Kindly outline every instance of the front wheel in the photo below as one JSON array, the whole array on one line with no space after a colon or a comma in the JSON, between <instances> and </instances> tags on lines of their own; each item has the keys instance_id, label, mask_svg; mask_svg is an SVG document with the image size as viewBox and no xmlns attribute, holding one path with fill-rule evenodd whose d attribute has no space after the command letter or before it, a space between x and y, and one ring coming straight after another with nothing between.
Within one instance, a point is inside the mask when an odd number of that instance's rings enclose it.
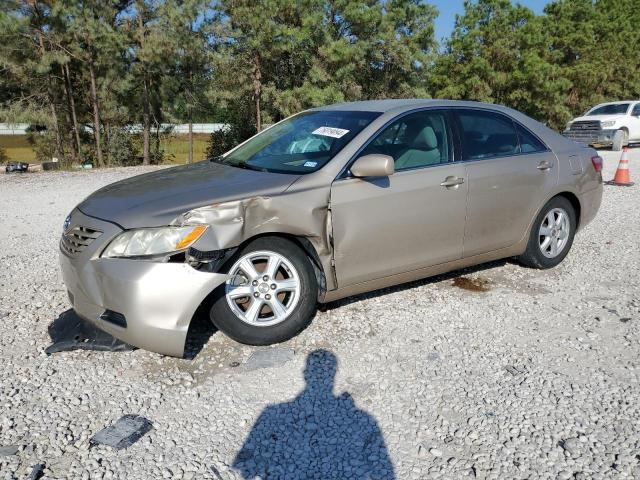
<instances>
[{"instance_id":1,"label":"front wheel","mask_svg":"<svg viewBox=\"0 0 640 480\"><path fill-rule=\"evenodd\" d=\"M545 269L552 268L561 263L568 253L572 245L576 227L576 215L575 210L569 201L563 197L553 197L543 208L538 215L532 226L529 240L526 251L518 258L521 263L532 268Z\"/></svg>"},{"instance_id":2,"label":"front wheel","mask_svg":"<svg viewBox=\"0 0 640 480\"><path fill-rule=\"evenodd\" d=\"M625 129L620 129L615 132L613 137L612 146L612 151L621 151L624 146L628 145L628 133Z\"/></svg>"},{"instance_id":3,"label":"front wheel","mask_svg":"<svg viewBox=\"0 0 640 480\"><path fill-rule=\"evenodd\" d=\"M241 343L252 345L268 345L288 340L308 326L315 314L318 288L313 267L304 252L292 241L279 237L261 237L252 242L239 251L230 261L231 265L227 273L232 277L215 292L213 305L210 312L211 322L228 336Z\"/></svg>"}]
</instances>

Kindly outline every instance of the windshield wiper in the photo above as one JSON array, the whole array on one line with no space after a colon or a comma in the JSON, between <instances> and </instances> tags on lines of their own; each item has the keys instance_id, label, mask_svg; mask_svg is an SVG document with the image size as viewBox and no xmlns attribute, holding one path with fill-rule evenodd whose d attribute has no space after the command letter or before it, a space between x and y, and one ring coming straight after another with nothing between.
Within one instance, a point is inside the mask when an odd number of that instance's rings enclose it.
<instances>
[{"instance_id":1,"label":"windshield wiper","mask_svg":"<svg viewBox=\"0 0 640 480\"><path fill-rule=\"evenodd\" d=\"M222 156L218 156L210 159L210 161L224 165L228 165L234 167L255 171L265 172L269 172L269 170L265 168L253 166L245 162L243 163L233 163L226 159Z\"/></svg>"},{"instance_id":2,"label":"windshield wiper","mask_svg":"<svg viewBox=\"0 0 640 480\"><path fill-rule=\"evenodd\" d=\"M235 164L227 163L228 165L239 168L255 171L265 172L269 172L269 170L265 168L258 167L250 165L247 163L241 163Z\"/></svg>"}]
</instances>

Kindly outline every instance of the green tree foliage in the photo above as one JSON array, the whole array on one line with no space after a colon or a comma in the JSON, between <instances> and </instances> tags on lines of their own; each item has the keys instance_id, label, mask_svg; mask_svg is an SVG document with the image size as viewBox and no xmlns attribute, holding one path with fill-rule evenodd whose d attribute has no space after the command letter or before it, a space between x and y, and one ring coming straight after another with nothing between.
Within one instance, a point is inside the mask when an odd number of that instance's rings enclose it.
<instances>
[{"instance_id":1,"label":"green tree foliage","mask_svg":"<svg viewBox=\"0 0 640 480\"><path fill-rule=\"evenodd\" d=\"M436 62L434 81L438 98L464 99L505 104L540 119L562 119L569 113L566 109L556 112L558 104L562 104L562 95L571 84L560 75L559 68L548 48L550 41L548 31L543 28L543 19L534 15L528 8L513 4L508 0L481 0L474 2L466 0L464 14L457 17L455 29L446 46L446 50Z\"/></svg>"},{"instance_id":2,"label":"green tree foliage","mask_svg":"<svg viewBox=\"0 0 640 480\"><path fill-rule=\"evenodd\" d=\"M162 88L164 97L168 99L168 119L177 122L187 121L189 128L189 146L188 163L193 162L193 122L200 118L206 122L214 109L206 94L213 77L210 65L209 41L212 35L212 25L214 14L208 8L208 0L182 0L178 2L171 0L166 5L172 13L162 18L162 23L167 31L172 31L171 46L173 60L169 66L169 75Z\"/></svg>"},{"instance_id":3,"label":"green tree foliage","mask_svg":"<svg viewBox=\"0 0 640 480\"><path fill-rule=\"evenodd\" d=\"M5 0L0 2L0 69L2 73L0 80L0 121L24 122L45 125L55 134L57 155L62 155L63 151L60 111L60 91L57 85L54 69L61 56L58 50L51 47L55 36L46 26L57 21L50 5L40 3L36 1L25 3L18 1Z\"/></svg>"},{"instance_id":4,"label":"green tree foliage","mask_svg":"<svg viewBox=\"0 0 640 480\"><path fill-rule=\"evenodd\" d=\"M560 130L571 117L602 101L640 97L640 11L636 0L552 0L540 16L511 0L467 0L450 37L439 47L434 40L435 7L427 0L71 0L0 0L0 121L26 122L47 130L37 138L42 157L56 156L64 162L91 160L98 166L159 162L164 157L160 146L164 123L221 122L228 126L211 136L210 156L218 155L266 126L301 110L329 103L391 97L433 97L490 101L514 107Z\"/></svg>"},{"instance_id":5,"label":"green tree foliage","mask_svg":"<svg viewBox=\"0 0 640 480\"><path fill-rule=\"evenodd\" d=\"M212 91L221 108L227 108L232 123L236 117L252 119L238 134L245 137L267 123L272 123L303 109L329 103L374 98L428 96L424 73L435 48L433 21L436 15L435 7L417 0L332 0L328 1L310 0L271 0L251 1L221 0L215 57L218 75L214 81Z\"/></svg>"},{"instance_id":6,"label":"green tree foliage","mask_svg":"<svg viewBox=\"0 0 640 480\"><path fill-rule=\"evenodd\" d=\"M602 101L635 98L640 97L640 79L637 73L640 69L640 52L637 47L640 41L640 31L637 27L640 21L640 11L636 0L600 0L594 3L590 0L561 0L548 5L545 9L544 24L551 38L550 49L556 56L556 61L563 76L571 83L565 92L564 103L574 115L585 111L594 104Z\"/></svg>"},{"instance_id":7,"label":"green tree foliage","mask_svg":"<svg viewBox=\"0 0 640 480\"><path fill-rule=\"evenodd\" d=\"M443 54L437 59L433 79L436 95L440 97L486 101L504 104L520 110L560 130L572 116L580 114L598 102L639 97L640 91L638 75L634 73L640 69L640 52L634 47L640 39L640 34L632 25L638 25L640 14L635 0L558 0L547 5L543 16L536 16L529 9L505 0L479 0L475 2L466 0L464 14L457 17L456 26Z\"/></svg>"}]
</instances>

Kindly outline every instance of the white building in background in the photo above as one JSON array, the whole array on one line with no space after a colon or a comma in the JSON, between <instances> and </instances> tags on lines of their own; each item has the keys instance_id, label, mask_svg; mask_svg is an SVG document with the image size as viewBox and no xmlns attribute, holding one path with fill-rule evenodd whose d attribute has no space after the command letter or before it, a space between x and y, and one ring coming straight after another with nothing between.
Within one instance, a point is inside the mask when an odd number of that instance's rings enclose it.
<instances>
[{"instance_id":1,"label":"white building in background","mask_svg":"<svg viewBox=\"0 0 640 480\"><path fill-rule=\"evenodd\" d=\"M29 124L12 124L0 123L0 135L26 135L26 130L29 126Z\"/></svg>"},{"instance_id":2,"label":"white building in background","mask_svg":"<svg viewBox=\"0 0 640 480\"><path fill-rule=\"evenodd\" d=\"M228 125L221 123L193 123L193 134L209 134L223 129ZM0 123L0 135L25 135L29 124L14 124ZM188 134L188 124L161 124L159 129L166 130L172 127L172 133L177 134ZM131 133L138 133L142 131L142 125L131 125L128 128ZM86 131L90 132L93 130L89 127L85 126ZM152 130L155 130L156 126L152 126Z\"/></svg>"},{"instance_id":3,"label":"white building in background","mask_svg":"<svg viewBox=\"0 0 640 480\"><path fill-rule=\"evenodd\" d=\"M223 129L229 125L220 123L202 123L196 124L192 124L194 134L209 134ZM175 124L177 125L162 124L162 128L167 128L173 126L173 133L178 134L188 134L188 124Z\"/></svg>"}]
</instances>

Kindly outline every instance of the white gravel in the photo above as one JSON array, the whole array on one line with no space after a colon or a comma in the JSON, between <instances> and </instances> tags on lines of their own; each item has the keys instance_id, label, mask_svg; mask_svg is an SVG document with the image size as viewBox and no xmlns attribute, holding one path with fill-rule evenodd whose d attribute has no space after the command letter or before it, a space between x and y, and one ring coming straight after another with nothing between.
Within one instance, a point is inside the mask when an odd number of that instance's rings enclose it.
<instances>
[{"instance_id":1,"label":"white gravel","mask_svg":"<svg viewBox=\"0 0 640 480\"><path fill-rule=\"evenodd\" d=\"M269 354L251 355L259 349L241 346L215 332L193 360L175 359L140 350L128 352L73 351L46 356L49 324L69 307L58 272L57 247L63 219L76 203L100 186L149 169L133 168L86 172L0 175L0 479L25 478L36 463L45 463L45 478L214 478L463 478L640 478L640 185L630 188L606 186L602 208L596 220L579 235L567 260L553 271L535 271L504 261L342 301L321 312L309 329ZM154 429L125 451L103 446L89 447L89 437L125 414L143 415L154 423ZM486 291L469 291L453 285L457 275L476 280ZM605 179L612 177L620 154L606 151ZM632 151L631 173L640 184L640 148ZM203 324L197 332L204 339L213 332Z\"/></svg>"}]
</instances>

